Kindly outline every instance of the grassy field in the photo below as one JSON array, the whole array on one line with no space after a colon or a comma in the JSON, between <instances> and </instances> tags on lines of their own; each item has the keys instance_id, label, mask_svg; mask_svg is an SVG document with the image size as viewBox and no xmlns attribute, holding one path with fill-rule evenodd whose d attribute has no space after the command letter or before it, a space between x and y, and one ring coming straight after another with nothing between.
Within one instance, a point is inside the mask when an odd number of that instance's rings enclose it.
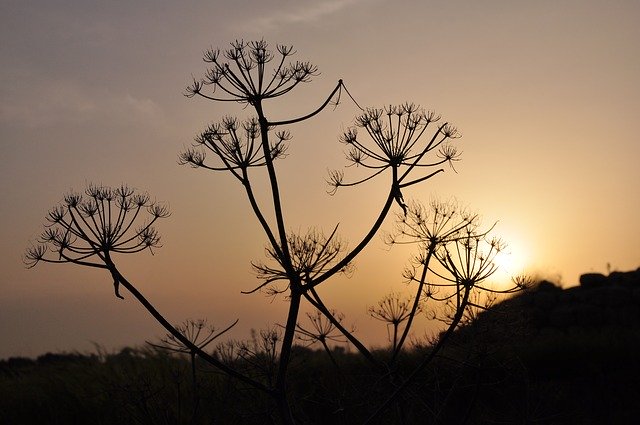
<instances>
[{"instance_id":1,"label":"grassy field","mask_svg":"<svg viewBox=\"0 0 640 425\"><path fill-rule=\"evenodd\" d=\"M636 423L640 410L640 282L628 279L620 282L606 281L563 290L547 282L530 291L495 306L458 331L437 358L403 395L376 423L442 423L518 423L565 424ZM195 382L189 357L175 355L150 347L113 352L44 354L36 359L14 358L0 361L0 422L11 424L253 424L277 423L277 411L270 398L196 362ZM306 424L361 424L431 347L427 343L408 351L393 368L386 371L377 370L358 355L338 348L331 353L302 347L296 348L292 361L289 391L297 420ZM237 367L266 382L273 376L274 358L257 349L251 356L226 358ZM389 354L382 350L375 353L382 361ZM217 355L224 359L224 350Z\"/></svg>"}]
</instances>

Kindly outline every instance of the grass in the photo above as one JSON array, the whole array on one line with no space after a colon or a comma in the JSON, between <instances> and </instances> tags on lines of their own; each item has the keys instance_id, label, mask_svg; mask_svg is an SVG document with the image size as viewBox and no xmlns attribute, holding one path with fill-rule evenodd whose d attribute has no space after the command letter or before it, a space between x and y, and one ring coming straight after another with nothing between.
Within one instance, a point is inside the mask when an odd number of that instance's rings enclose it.
<instances>
[{"instance_id":1,"label":"grass","mask_svg":"<svg viewBox=\"0 0 640 425\"><path fill-rule=\"evenodd\" d=\"M640 413L640 362L640 316L611 315L604 298L620 305L617 297L593 297L590 290L564 289L543 287L499 304L456 333L437 358L377 422L381 424L464 423L472 424L513 423L570 424L634 423ZM115 352L46 354L35 359L16 358L0 361L0 418L7 424L258 424L278 423L276 409L268 396L247 388L198 361L195 391L189 358L146 347ZM415 365L430 347L423 344L402 355L397 365L386 374L376 370L358 354L338 349L333 351L334 363L325 351L295 347L290 368L289 391L296 418L304 424L360 424ZM237 358L234 365L264 380L267 367ZM600 321L582 313L593 307L592 300L599 303ZM381 360L390 355L384 349L374 352ZM548 319L562 316L564 321Z\"/></svg>"}]
</instances>

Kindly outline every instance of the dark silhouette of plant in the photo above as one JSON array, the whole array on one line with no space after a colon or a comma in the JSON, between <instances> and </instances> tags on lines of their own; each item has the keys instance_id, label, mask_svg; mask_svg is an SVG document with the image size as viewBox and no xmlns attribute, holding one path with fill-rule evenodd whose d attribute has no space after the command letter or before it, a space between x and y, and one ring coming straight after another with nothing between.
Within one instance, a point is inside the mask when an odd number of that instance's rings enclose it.
<instances>
[{"instance_id":1,"label":"dark silhouette of plant","mask_svg":"<svg viewBox=\"0 0 640 425\"><path fill-rule=\"evenodd\" d=\"M434 287L429 285L426 279L429 266L436 251L441 247L453 242L461 237L461 232L465 229L469 230L477 228L478 216L470 213L461 208L454 202L445 202L432 200L428 209L421 204L416 202L410 204L404 215L399 215L395 232L387 237L387 241L390 245L399 244L418 244L419 253L414 259L414 264L405 270L404 277L411 282L416 282L417 286L407 323L393 354L394 360L402 348L411 328L414 319L419 310L423 297L429 298Z\"/></svg>"},{"instance_id":2,"label":"dark silhouette of plant","mask_svg":"<svg viewBox=\"0 0 640 425\"><path fill-rule=\"evenodd\" d=\"M396 399L407 386L434 358L468 312L469 307L477 307L472 302L472 294L482 292L493 294L509 294L523 289L527 279L514 279L511 287L504 289L495 289L485 283L497 270L496 258L505 247L504 242L497 238L488 236L493 227L480 231L476 216L469 216L465 213L462 214L462 226L454 224L452 230L442 233L447 236L438 241L434 234L426 229L443 229L455 222L450 219L455 216L455 209L443 208L441 204L432 204L433 210L439 213L434 215L433 227L420 225L417 223L428 223L422 209L415 208L416 213L409 216L409 220L402 220L400 235L408 237L418 243L420 252L414 259L415 263L422 266L422 273L417 274L415 266L405 271L405 276L409 281L418 283L418 287L422 289L422 302L431 300L450 303L451 316L447 319L448 327L440 336L430 352L422 360L411 374L397 387L391 395L365 423L370 422L387 408L390 403ZM443 282L426 282L427 271ZM434 265L430 262L432 258L436 260ZM441 211L454 211L445 213ZM430 243L435 241L435 246Z\"/></svg>"},{"instance_id":3,"label":"dark silhouette of plant","mask_svg":"<svg viewBox=\"0 0 640 425\"><path fill-rule=\"evenodd\" d=\"M430 179L461 158L454 144L459 135L456 129L433 112L429 112L412 103L382 108L360 108L341 79L316 109L294 118L267 119L266 101L284 96L319 74L317 68L308 61L291 61L295 52L291 46L278 45L272 51L264 40L250 42L236 41L226 50L208 50L203 57L208 66L203 79L194 79L185 95L211 101L238 103L255 115L243 121L228 115L199 133L193 145L179 154L179 163L208 170L229 172L240 184L265 235L267 260L251 262L260 283L245 294L263 291L272 296L285 295L288 307L285 320L276 327L255 334L250 342L226 342L218 345L213 355L204 349L221 334L207 328L204 322L188 322L182 326L173 326L116 267L115 254L131 254L161 246L154 224L169 215L167 208L126 187L89 186L84 195L71 194L47 215L48 224L39 244L28 249L24 260L30 268L40 262L71 263L109 270L118 298L120 286L132 294L169 333L162 343L165 349L190 354L193 367L196 356L253 391L258 390L272 399L284 424L296 424L296 408L286 382L295 338L309 342L320 342L331 357L327 341L347 341L382 374L395 373L342 323L343 317L325 304L317 287L335 275L352 273L352 262L379 232L395 201L401 209L399 231L389 239L393 243L416 243L420 252L404 277L418 285L412 298L405 301L393 296L371 311L376 318L389 321L393 327L392 363L403 346L415 318L429 301L451 301L456 309L445 335L452 333L469 305L471 291L493 291L483 282L495 272L494 258L502 248L500 241L487 239L488 231L478 231L477 217L446 204L434 203L429 211L405 200L402 191ZM346 145L348 166L355 165L366 174L347 181L342 170L329 173L332 195L340 187L355 187L385 173L389 175L387 194L382 196L380 212L374 213L370 227L351 249L337 236L337 224L329 235L315 228L305 233L287 230L276 165L287 156L287 147L293 137L285 127L311 119L331 104L338 106L343 90L362 112L339 140ZM446 338L442 338L411 375L398 386L372 418L384 410L433 357ZM302 304L306 301L315 311L309 315L311 330L298 324ZM268 181L266 196L257 196L255 180L265 175ZM387 378L379 382L398 382Z\"/></svg>"},{"instance_id":4,"label":"dark silhouette of plant","mask_svg":"<svg viewBox=\"0 0 640 425\"><path fill-rule=\"evenodd\" d=\"M169 217L169 211L165 206L151 201L148 195L135 193L133 189L123 186L113 189L108 187L89 185L84 194L72 193L65 196L62 204L50 210L47 217L48 223L40 238L40 244L28 248L25 258L28 267L34 267L38 262L61 263L70 263L99 268L106 268L112 271L113 281L116 296L122 298L119 292L120 278L113 269L112 254L129 254L160 247L160 238L153 224L159 219ZM144 221L143 217L145 213L151 216Z\"/></svg>"},{"instance_id":5,"label":"dark silhouette of plant","mask_svg":"<svg viewBox=\"0 0 640 425\"><path fill-rule=\"evenodd\" d=\"M310 346L318 341L330 358L331 362L339 369L339 365L331 352L328 342L346 343L347 341L332 322L318 310L315 314L307 313L307 317L312 327L306 327L297 323L298 339ZM336 318L340 323L343 319L344 315L331 310L332 317Z\"/></svg>"},{"instance_id":6,"label":"dark silhouette of plant","mask_svg":"<svg viewBox=\"0 0 640 425\"><path fill-rule=\"evenodd\" d=\"M268 45L264 40L250 42L236 41L231 44L231 48L221 51L217 49L209 49L204 56L204 61L212 65L207 71L204 79L198 80L194 79L193 83L187 90L187 96L193 96L197 95L216 101L230 101L254 105L264 100L281 96L287 93L301 83L310 81L312 77L318 74L317 67L309 62L298 61L286 64L287 58L295 54L292 46L277 45L277 54L269 49ZM270 76L265 73L267 65L277 57L277 63L273 68ZM211 86L212 95L207 95L202 92L207 86Z\"/></svg>"},{"instance_id":7,"label":"dark silhouette of plant","mask_svg":"<svg viewBox=\"0 0 640 425\"><path fill-rule=\"evenodd\" d=\"M325 237L320 230L313 229L302 236L292 233L287 236L292 271L296 274L297 280L303 284L313 283L315 279L328 271L338 262L340 254L344 251L344 243L336 238L337 225L329 237ZM262 283L255 289L246 293L251 293L269 286L268 293L272 295L289 291L290 278L287 274L276 251L271 247L266 247L267 256L278 264L271 266L259 262L253 263L253 267ZM351 264L346 263L336 273L349 274L352 270ZM280 281L285 282L285 288L278 288L275 284Z\"/></svg>"},{"instance_id":8,"label":"dark silhouette of plant","mask_svg":"<svg viewBox=\"0 0 640 425\"><path fill-rule=\"evenodd\" d=\"M146 342L153 347L175 353L188 354L190 358L192 376L193 392L195 397L197 393L196 366L195 358L198 352L203 350L216 339L227 332L237 324L238 320L234 321L230 326L218 332L213 325L209 325L206 319L200 319L196 320L190 319L184 322L180 325L175 326L175 329L191 342L192 346L187 346L180 340L170 333L161 339L159 344ZM197 349L191 347L197 347Z\"/></svg>"},{"instance_id":9,"label":"dark silhouette of plant","mask_svg":"<svg viewBox=\"0 0 640 425\"><path fill-rule=\"evenodd\" d=\"M454 145L445 142L450 141L458 137L457 129L447 123L438 125L430 138L424 135L432 123L437 123L441 118L433 112L422 110L419 106L409 103L383 108L369 108L356 118L355 127L349 128L341 137L341 142L348 146L347 159L350 163L370 170L369 175L353 182L344 182L344 173L335 170L330 176L330 183L333 187L333 194L340 186L353 186L368 181L388 169L392 170L392 196L406 214L406 207L401 189L424 181L443 170L439 169L421 177L409 178L410 174L416 169L432 169L446 163L452 163L460 158ZM358 137L358 128L365 129L368 136L365 141ZM436 152L436 158L431 158L427 155L432 152Z\"/></svg>"},{"instance_id":10,"label":"dark silhouette of plant","mask_svg":"<svg viewBox=\"0 0 640 425\"><path fill-rule=\"evenodd\" d=\"M123 298L119 291L121 285L132 294L175 339L202 358L233 376L250 385L267 390L262 384L228 367L196 345L178 329L171 325L118 269L114 261L114 254L131 254L160 247L160 238L154 226L155 221L169 216L169 211L164 205L150 201L149 195L136 193L134 189L123 186L114 189L106 186L89 185L84 193L71 193L65 196L63 202L49 211L45 227L38 244L28 248L25 254L25 264L31 268L41 262L54 263L69 263L108 270L112 276L115 293L118 298Z\"/></svg>"},{"instance_id":11,"label":"dark silhouette of plant","mask_svg":"<svg viewBox=\"0 0 640 425\"><path fill-rule=\"evenodd\" d=\"M368 312L370 316L387 324L387 328L392 327L392 336L388 333L389 339L392 344L392 350L396 352L398 344L398 331L401 324L409 319L412 315L411 302L411 298L402 299L399 293L391 293L381 299L376 306L369 307ZM419 312L419 306L413 314Z\"/></svg>"},{"instance_id":12,"label":"dark silhouette of plant","mask_svg":"<svg viewBox=\"0 0 640 425\"><path fill-rule=\"evenodd\" d=\"M278 346L282 336L281 330L275 327L268 329L263 329L258 332L251 330L251 339L248 341L242 341L236 342L236 347L237 359L241 359L243 362L253 374L262 377L269 385L273 385L278 369Z\"/></svg>"}]
</instances>

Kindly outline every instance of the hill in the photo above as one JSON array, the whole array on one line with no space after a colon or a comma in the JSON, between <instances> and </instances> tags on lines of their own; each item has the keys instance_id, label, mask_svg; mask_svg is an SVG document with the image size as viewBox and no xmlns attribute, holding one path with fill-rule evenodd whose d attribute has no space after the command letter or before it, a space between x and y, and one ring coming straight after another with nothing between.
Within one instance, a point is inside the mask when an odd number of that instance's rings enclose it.
<instances>
[{"instance_id":1,"label":"hill","mask_svg":"<svg viewBox=\"0 0 640 425\"><path fill-rule=\"evenodd\" d=\"M476 365L487 370L493 368L495 385L488 377L474 409L475 421L481 422L502 419L508 423L621 423L637 423L640 414L640 312L640 269L628 272L613 272L607 276L593 273L580 276L580 285L564 289L548 281L539 282L533 289L506 300L479 315L472 323L458 330L453 338L452 345L462 352L476 351Z\"/></svg>"}]
</instances>

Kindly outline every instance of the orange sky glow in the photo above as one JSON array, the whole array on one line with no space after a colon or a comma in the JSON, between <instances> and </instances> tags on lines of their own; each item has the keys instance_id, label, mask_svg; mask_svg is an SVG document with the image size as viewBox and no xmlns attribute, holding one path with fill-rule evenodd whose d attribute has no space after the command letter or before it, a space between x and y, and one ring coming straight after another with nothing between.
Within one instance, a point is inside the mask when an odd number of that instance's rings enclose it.
<instances>
[{"instance_id":1,"label":"orange sky glow","mask_svg":"<svg viewBox=\"0 0 640 425\"><path fill-rule=\"evenodd\" d=\"M164 246L152 255L144 253L119 260L120 268L174 324L189 318L206 318L220 328L240 319L232 337L247 338L250 330L280 323L286 318L285 300L239 293L257 285L250 261L263 259L266 240L234 177L177 165L177 156L206 125L228 115L247 117L251 111L240 105L185 98L183 88L206 71L201 54L209 47L226 48L235 38L295 45L296 59L313 61L321 74L289 95L266 103L266 116L275 119L293 118L316 109L341 79L361 106L379 106L409 101L434 110L461 131L462 162L420 185L407 189L403 196L410 200L451 199L481 215L509 245L495 284L501 285L513 274L525 273L574 286L582 272L635 269L640 266L640 140L640 47L640 2L555 1L519 2L342 0L237 2L221 8L219 2L189 1L157 7L155 2L66 1L5 1L0 8L0 161L0 270L0 358L64 350L92 350L97 343L110 349L143 343L164 333L132 298L115 299L109 275L99 270L44 264L28 271L22 262L23 250L40 235L45 215L71 189L81 190L90 182L108 185L129 184L168 204L173 215L158 225ZM347 165L338 138L360 111L345 95L337 108L328 108L313 120L288 127L293 136L287 157L278 163L287 228L299 230L315 227L330 231L338 222L341 238L355 245L374 221L386 196L387 182L384 175L364 185L327 195L327 171ZM381 233L357 260L355 274L326 281L318 289L330 306L343 312L369 346L386 344L386 329L366 314L367 308L391 291L407 291L402 273L414 249L386 246ZM424 320L414 334L418 339L435 329ZM393 230L393 214L382 229Z\"/></svg>"}]
</instances>

